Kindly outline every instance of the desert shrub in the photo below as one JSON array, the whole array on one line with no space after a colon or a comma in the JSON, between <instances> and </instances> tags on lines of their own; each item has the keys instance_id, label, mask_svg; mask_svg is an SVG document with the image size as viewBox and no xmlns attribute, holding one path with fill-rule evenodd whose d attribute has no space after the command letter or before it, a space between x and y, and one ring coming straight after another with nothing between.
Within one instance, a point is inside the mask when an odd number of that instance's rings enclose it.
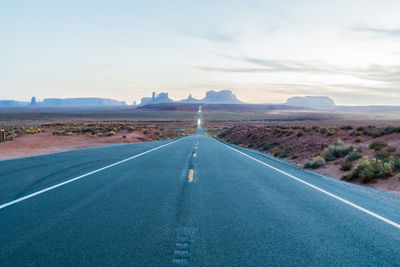
<instances>
[{"instance_id":1,"label":"desert shrub","mask_svg":"<svg viewBox=\"0 0 400 267\"><path fill-rule=\"evenodd\" d=\"M261 145L263 149L263 150L267 150L275 147L280 145L280 143L278 142L263 142Z\"/></svg>"},{"instance_id":2,"label":"desert shrub","mask_svg":"<svg viewBox=\"0 0 400 267\"><path fill-rule=\"evenodd\" d=\"M382 140L376 140L372 142L369 146L370 149L374 149L375 151L380 150L388 145L386 141Z\"/></svg>"},{"instance_id":3,"label":"desert shrub","mask_svg":"<svg viewBox=\"0 0 400 267\"><path fill-rule=\"evenodd\" d=\"M255 147L255 143L250 143L248 146L249 148L254 147Z\"/></svg>"},{"instance_id":4,"label":"desert shrub","mask_svg":"<svg viewBox=\"0 0 400 267\"><path fill-rule=\"evenodd\" d=\"M275 151L273 155L276 157L277 157L281 154L280 153L279 151Z\"/></svg>"},{"instance_id":5,"label":"desert shrub","mask_svg":"<svg viewBox=\"0 0 400 267\"><path fill-rule=\"evenodd\" d=\"M345 156L344 161L347 162L351 162L361 158L362 156L361 154L355 151L354 151L352 152L351 152L347 155Z\"/></svg>"},{"instance_id":6,"label":"desert shrub","mask_svg":"<svg viewBox=\"0 0 400 267\"><path fill-rule=\"evenodd\" d=\"M344 171L348 171L352 169L353 165L352 167L352 162L348 161L342 161L340 164L340 170Z\"/></svg>"},{"instance_id":7,"label":"desert shrub","mask_svg":"<svg viewBox=\"0 0 400 267\"><path fill-rule=\"evenodd\" d=\"M399 171L400 169L400 154L395 154L392 160L394 170Z\"/></svg>"},{"instance_id":8,"label":"desert shrub","mask_svg":"<svg viewBox=\"0 0 400 267\"><path fill-rule=\"evenodd\" d=\"M292 149L294 148L288 147L284 149L280 152L279 157L280 158L287 158L290 152L294 150Z\"/></svg>"},{"instance_id":9,"label":"desert shrub","mask_svg":"<svg viewBox=\"0 0 400 267\"><path fill-rule=\"evenodd\" d=\"M330 136L335 135L336 134L336 130L334 129L328 129L327 131L327 135Z\"/></svg>"},{"instance_id":10,"label":"desert shrub","mask_svg":"<svg viewBox=\"0 0 400 267\"><path fill-rule=\"evenodd\" d=\"M98 137L102 137L104 135L102 133L98 133L97 135Z\"/></svg>"},{"instance_id":11,"label":"desert shrub","mask_svg":"<svg viewBox=\"0 0 400 267\"><path fill-rule=\"evenodd\" d=\"M145 129L141 132L144 132L142 133L146 135L150 132L149 131Z\"/></svg>"},{"instance_id":12,"label":"desert shrub","mask_svg":"<svg viewBox=\"0 0 400 267\"><path fill-rule=\"evenodd\" d=\"M327 129L325 128L321 128L320 131L321 134L325 134L327 131Z\"/></svg>"},{"instance_id":13,"label":"desert shrub","mask_svg":"<svg viewBox=\"0 0 400 267\"><path fill-rule=\"evenodd\" d=\"M332 161L338 158L344 157L345 156L354 150L352 149L354 148L347 146L345 146L343 142L340 139L332 145L326 148L323 153L323 156L326 161Z\"/></svg>"},{"instance_id":14,"label":"desert shrub","mask_svg":"<svg viewBox=\"0 0 400 267\"><path fill-rule=\"evenodd\" d=\"M114 131L110 131L106 133L106 136L112 136L116 134L116 132Z\"/></svg>"},{"instance_id":15,"label":"desert shrub","mask_svg":"<svg viewBox=\"0 0 400 267\"><path fill-rule=\"evenodd\" d=\"M360 126L355 129L358 131L364 131L365 127L361 126Z\"/></svg>"},{"instance_id":16,"label":"desert shrub","mask_svg":"<svg viewBox=\"0 0 400 267\"><path fill-rule=\"evenodd\" d=\"M294 155L291 156L292 161L293 160L298 158L298 156L294 154Z\"/></svg>"},{"instance_id":17,"label":"desert shrub","mask_svg":"<svg viewBox=\"0 0 400 267\"><path fill-rule=\"evenodd\" d=\"M358 143L362 141L362 137L361 136L357 136L354 138L354 142Z\"/></svg>"},{"instance_id":18,"label":"desert shrub","mask_svg":"<svg viewBox=\"0 0 400 267\"><path fill-rule=\"evenodd\" d=\"M363 134L369 136L373 136L371 137L376 138L385 135L385 133L383 129L376 128L373 126L368 126L363 129Z\"/></svg>"},{"instance_id":19,"label":"desert shrub","mask_svg":"<svg viewBox=\"0 0 400 267\"><path fill-rule=\"evenodd\" d=\"M387 149L383 149L379 150L376 150L374 154L374 157L381 160L389 158L391 154Z\"/></svg>"},{"instance_id":20,"label":"desert shrub","mask_svg":"<svg viewBox=\"0 0 400 267\"><path fill-rule=\"evenodd\" d=\"M400 132L400 127L386 126L388 127L384 127L383 130L385 134L386 135L393 134L391 133L396 133Z\"/></svg>"},{"instance_id":21,"label":"desert shrub","mask_svg":"<svg viewBox=\"0 0 400 267\"><path fill-rule=\"evenodd\" d=\"M128 126L128 131L131 132L135 131L136 128L132 126L130 126L129 128Z\"/></svg>"},{"instance_id":22,"label":"desert shrub","mask_svg":"<svg viewBox=\"0 0 400 267\"><path fill-rule=\"evenodd\" d=\"M243 140L241 139L235 139L237 140L233 140L232 143L235 145L239 145L243 143Z\"/></svg>"},{"instance_id":23,"label":"desert shrub","mask_svg":"<svg viewBox=\"0 0 400 267\"><path fill-rule=\"evenodd\" d=\"M123 135L123 139L126 139L126 135Z\"/></svg>"},{"instance_id":24,"label":"desert shrub","mask_svg":"<svg viewBox=\"0 0 400 267\"><path fill-rule=\"evenodd\" d=\"M311 160L306 160L304 164L304 168L310 168L315 169L325 165L326 163L325 159L324 158L320 156L316 156Z\"/></svg>"},{"instance_id":25,"label":"desert shrub","mask_svg":"<svg viewBox=\"0 0 400 267\"><path fill-rule=\"evenodd\" d=\"M340 178L343 180L350 181L354 179L353 175L351 173L349 174L345 174Z\"/></svg>"},{"instance_id":26,"label":"desert shrub","mask_svg":"<svg viewBox=\"0 0 400 267\"><path fill-rule=\"evenodd\" d=\"M352 130L353 128L353 126L348 125L344 125L340 127L340 129L345 130Z\"/></svg>"},{"instance_id":27,"label":"desert shrub","mask_svg":"<svg viewBox=\"0 0 400 267\"><path fill-rule=\"evenodd\" d=\"M357 136L358 134L358 132L354 130L350 132L349 136Z\"/></svg>"},{"instance_id":28,"label":"desert shrub","mask_svg":"<svg viewBox=\"0 0 400 267\"><path fill-rule=\"evenodd\" d=\"M357 166L354 170L352 176L353 174L353 178L360 178L363 183L367 183L372 181L377 178L385 178L391 176L393 173L394 168L392 162L383 162L380 160L375 158L370 160L369 161L367 157L363 157L359 162Z\"/></svg>"},{"instance_id":29,"label":"desert shrub","mask_svg":"<svg viewBox=\"0 0 400 267\"><path fill-rule=\"evenodd\" d=\"M317 131L319 130L319 127L317 126L312 126L312 130Z\"/></svg>"},{"instance_id":30,"label":"desert shrub","mask_svg":"<svg viewBox=\"0 0 400 267\"><path fill-rule=\"evenodd\" d=\"M304 135L304 133L300 131L295 135L298 137L300 137Z\"/></svg>"}]
</instances>

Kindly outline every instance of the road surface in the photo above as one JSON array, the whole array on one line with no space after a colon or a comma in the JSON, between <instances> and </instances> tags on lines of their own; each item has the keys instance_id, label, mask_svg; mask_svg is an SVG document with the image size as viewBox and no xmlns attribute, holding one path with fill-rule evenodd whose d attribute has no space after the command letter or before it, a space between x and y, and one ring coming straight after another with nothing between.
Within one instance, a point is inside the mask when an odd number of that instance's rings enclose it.
<instances>
[{"instance_id":1,"label":"road surface","mask_svg":"<svg viewBox=\"0 0 400 267\"><path fill-rule=\"evenodd\" d=\"M224 144L202 134L200 112L197 135L176 140L107 146L11 160L0 161L0 266L226 266L394 266L400 264L400 201L397 196L323 177L294 167L254 151Z\"/></svg>"}]
</instances>

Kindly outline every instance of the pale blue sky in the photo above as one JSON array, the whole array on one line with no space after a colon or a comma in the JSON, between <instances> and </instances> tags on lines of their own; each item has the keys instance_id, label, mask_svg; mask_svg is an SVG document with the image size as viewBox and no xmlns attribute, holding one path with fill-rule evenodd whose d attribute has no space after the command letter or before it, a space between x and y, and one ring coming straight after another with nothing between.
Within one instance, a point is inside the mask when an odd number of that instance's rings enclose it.
<instances>
[{"instance_id":1,"label":"pale blue sky","mask_svg":"<svg viewBox=\"0 0 400 267\"><path fill-rule=\"evenodd\" d=\"M54 97L107 97L131 102L150 95L152 91L167 91L173 99L185 98L190 93L195 97L203 97L207 90L232 89L241 100L254 103L281 102L292 95L325 95L333 97L338 104L400 104L400 0L308 1L304 0L256 1L170 1L33 1L5 0L0 2L0 99L28 100L33 94L39 98Z\"/></svg>"}]
</instances>

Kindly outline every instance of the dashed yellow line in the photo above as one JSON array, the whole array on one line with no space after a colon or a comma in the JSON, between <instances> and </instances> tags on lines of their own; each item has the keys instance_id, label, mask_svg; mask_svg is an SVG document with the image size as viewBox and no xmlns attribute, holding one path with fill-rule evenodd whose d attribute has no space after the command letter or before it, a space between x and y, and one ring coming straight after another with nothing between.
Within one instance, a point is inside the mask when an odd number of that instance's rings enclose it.
<instances>
[{"instance_id":1,"label":"dashed yellow line","mask_svg":"<svg viewBox=\"0 0 400 267\"><path fill-rule=\"evenodd\" d=\"M189 175L188 176L189 182L192 182L193 181L194 171L195 170L191 169L189 171Z\"/></svg>"}]
</instances>

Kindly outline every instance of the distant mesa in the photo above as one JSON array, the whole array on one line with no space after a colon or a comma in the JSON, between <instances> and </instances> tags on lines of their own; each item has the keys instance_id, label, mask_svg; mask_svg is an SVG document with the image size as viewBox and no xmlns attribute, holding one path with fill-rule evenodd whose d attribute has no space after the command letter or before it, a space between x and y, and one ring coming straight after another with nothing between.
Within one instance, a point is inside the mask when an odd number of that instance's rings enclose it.
<instances>
[{"instance_id":1,"label":"distant mesa","mask_svg":"<svg viewBox=\"0 0 400 267\"><path fill-rule=\"evenodd\" d=\"M206 92L206 96L202 99L197 99L192 97L192 95L189 95L188 98L178 101L174 101L168 97L168 93L161 93L157 95L154 91L151 97L145 97L141 99L140 107L141 106L153 104L168 103L197 103L230 104L242 104L243 102L237 99L236 95L229 90L225 90L217 91L212 90Z\"/></svg>"},{"instance_id":2,"label":"distant mesa","mask_svg":"<svg viewBox=\"0 0 400 267\"><path fill-rule=\"evenodd\" d=\"M94 107L117 106L122 106L126 105L125 101L119 101L111 99L105 98L45 98L40 104L40 106L45 107Z\"/></svg>"},{"instance_id":3,"label":"distant mesa","mask_svg":"<svg viewBox=\"0 0 400 267\"><path fill-rule=\"evenodd\" d=\"M237 99L236 95L231 92L230 90L226 90L216 91L211 90L206 92L206 97L201 100L201 102L205 103L209 103L228 104L242 104L243 102Z\"/></svg>"},{"instance_id":4,"label":"distant mesa","mask_svg":"<svg viewBox=\"0 0 400 267\"><path fill-rule=\"evenodd\" d=\"M0 100L0 107L5 108L24 107L29 105L29 102L24 102L12 100Z\"/></svg>"},{"instance_id":5,"label":"distant mesa","mask_svg":"<svg viewBox=\"0 0 400 267\"><path fill-rule=\"evenodd\" d=\"M189 98L183 99L179 102L184 103L200 103L201 101L199 99L193 98L191 94L187 97Z\"/></svg>"},{"instance_id":6,"label":"distant mesa","mask_svg":"<svg viewBox=\"0 0 400 267\"><path fill-rule=\"evenodd\" d=\"M168 97L168 93L161 93L157 95L154 91L152 94L152 97L143 97L140 104L141 106L151 104L167 103L171 103L174 102L173 100Z\"/></svg>"},{"instance_id":7,"label":"distant mesa","mask_svg":"<svg viewBox=\"0 0 400 267\"><path fill-rule=\"evenodd\" d=\"M330 98L326 96L310 96L300 97L296 96L298 97L292 97L287 99L287 101L284 105L299 107L315 109L334 109L336 106L335 102Z\"/></svg>"}]
</instances>

